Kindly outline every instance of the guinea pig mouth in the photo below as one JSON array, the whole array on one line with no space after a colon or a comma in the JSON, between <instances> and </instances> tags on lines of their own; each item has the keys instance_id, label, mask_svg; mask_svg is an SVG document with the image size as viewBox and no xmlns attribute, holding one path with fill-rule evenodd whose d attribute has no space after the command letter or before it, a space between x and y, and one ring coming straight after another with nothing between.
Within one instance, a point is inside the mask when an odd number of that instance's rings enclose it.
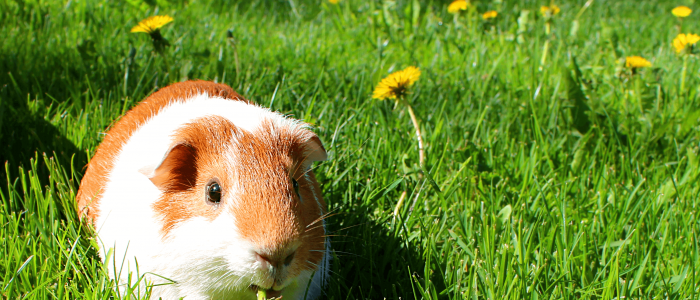
<instances>
[{"instance_id":1,"label":"guinea pig mouth","mask_svg":"<svg viewBox=\"0 0 700 300\"><path fill-rule=\"evenodd\" d=\"M273 289L268 289L267 288L266 293L267 298L280 298L281 294L282 294L282 290L276 291ZM254 292L257 293L257 291L261 289L259 286L255 285L251 285L249 288Z\"/></svg>"}]
</instances>

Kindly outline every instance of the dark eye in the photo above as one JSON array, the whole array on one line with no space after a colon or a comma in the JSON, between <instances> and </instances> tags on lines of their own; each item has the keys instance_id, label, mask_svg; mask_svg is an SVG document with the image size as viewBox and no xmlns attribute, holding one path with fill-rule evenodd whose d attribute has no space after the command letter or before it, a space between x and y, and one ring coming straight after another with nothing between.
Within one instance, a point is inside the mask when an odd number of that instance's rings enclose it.
<instances>
[{"instance_id":1,"label":"dark eye","mask_svg":"<svg viewBox=\"0 0 700 300\"><path fill-rule=\"evenodd\" d=\"M285 258L284 263L285 266L289 266L292 262L295 254L295 252L292 253Z\"/></svg>"},{"instance_id":2,"label":"dark eye","mask_svg":"<svg viewBox=\"0 0 700 300\"><path fill-rule=\"evenodd\" d=\"M297 196L300 197L299 191L299 187L298 182L294 179L292 179L292 182L294 190Z\"/></svg>"},{"instance_id":3,"label":"dark eye","mask_svg":"<svg viewBox=\"0 0 700 300\"><path fill-rule=\"evenodd\" d=\"M214 181L211 181L206 187L206 201L211 204L219 204L221 200L222 190L218 182Z\"/></svg>"}]
</instances>

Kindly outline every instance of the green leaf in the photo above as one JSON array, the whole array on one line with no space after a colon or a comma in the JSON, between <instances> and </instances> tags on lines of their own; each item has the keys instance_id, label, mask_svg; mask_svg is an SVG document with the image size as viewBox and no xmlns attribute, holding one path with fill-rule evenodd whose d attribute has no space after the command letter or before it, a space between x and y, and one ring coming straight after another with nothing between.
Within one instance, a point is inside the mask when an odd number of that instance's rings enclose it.
<instances>
[{"instance_id":1,"label":"green leaf","mask_svg":"<svg viewBox=\"0 0 700 300\"><path fill-rule=\"evenodd\" d=\"M581 83L581 78L582 74L574 56L572 56L568 67L564 68L562 73L563 79L565 85L566 97L573 105L571 112L574 126L580 133L584 134L590 130L591 126L591 122L588 115L590 108L588 104L586 103L587 99L583 91Z\"/></svg>"},{"instance_id":2,"label":"green leaf","mask_svg":"<svg viewBox=\"0 0 700 300\"><path fill-rule=\"evenodd\" d=\"M505 221L509 219L512 212L512 208L511 205L507 205L501 209L498 214L498 217L501 223L505 223Z\"/></svg>"}]
</instances>

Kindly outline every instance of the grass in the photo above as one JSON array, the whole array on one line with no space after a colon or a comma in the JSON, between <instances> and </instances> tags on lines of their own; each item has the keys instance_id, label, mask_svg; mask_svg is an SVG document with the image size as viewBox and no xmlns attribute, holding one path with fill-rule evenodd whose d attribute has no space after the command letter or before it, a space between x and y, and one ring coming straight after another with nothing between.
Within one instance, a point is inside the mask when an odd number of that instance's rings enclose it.
<instances>
[{"instance_id":1,"label":"grass","mask_svg":"<svg viewBox=\"0 0 700 300\"><path fill-rule=\"evenodd\" d=\"M545 21L539 14L540 1L477 2L476 11L498 10L499 16L489 24L469 13L448 15L444 1L341 1L337 6L324 1L260 0L237 3L215 0L141 2L137 0L110 2L80 1L0 0L0 137L3 178L0 220L0 297L11 299L131 298L115 291L96 254L94 232L79 223L73 201L85 166L110 123L156 89L185 79L207 79L226 83L251 100L314 124L329 153L329 160L315 167L330 209L338 213L328 220L335 256L325 299L696 299L700 293L698 228L700 117L698 58L677 56L670 43L678 32L670 3L649 0L604 2L570 1L559 3L562 11L552 19L553 36L545 35ZM389 101L371 100L372 89L386 74L414 64L423 72L409 99L420 121L426 146L426 165L435 186L419 175L418 155L413 126L405 110ZM172 45L161 55L154 54L148 36L128 32L140 19L155 14L169 14L176 20L161 30ZM654 66L633 71L624 68L624 56L642 55ZM696 11L683 24L683 32L699 32Z\"/></svg>"}]
</instances>

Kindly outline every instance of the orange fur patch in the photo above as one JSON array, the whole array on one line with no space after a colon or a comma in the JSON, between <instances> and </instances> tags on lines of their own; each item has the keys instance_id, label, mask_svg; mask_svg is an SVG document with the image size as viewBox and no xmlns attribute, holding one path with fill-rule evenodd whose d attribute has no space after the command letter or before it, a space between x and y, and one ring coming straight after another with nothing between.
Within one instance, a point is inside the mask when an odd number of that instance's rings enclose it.
<instances>
[{"instance_id":1,"label":"orange fur patch","mask_svg":"<svg viewBox=\"0 0 700 300\"><path fill-rule=\"evenodd\" d=\"M235 186L235 166L228 162L226 148L236 136L242 133L228 120L219 116L211 116L198 119L184 126L175 133L175 144L160 166L156 170L156 176L150 179L164 192L161 198L152 207L164 222L161 229L161 234L166 238L173 227L193 217L204 217L208 220L212 220L221 213L224 202L217 205L208 204L206 200L206 186L213 178L218 181L223 190L222 199L227 196L229 188Z\"/></svg>"},{"instance_id":2,"label":"orange fur patch","mask_svg":"<svg viewBox=\"0 0 700 300\"><path fill-rule=\"evenodd\" d=\"M92 223L99 214L99 203L101 194L108 179L109 174L113 168L113 164L124 145L141 124L145 123L167 105L177 99L186 99L201 93L233 100L248 102L227 85L204 81L187 81L170 85L154 93L128 112L118 121L109 130L103 141L92 158L82 179L76 199L81 216Z\"/></svg>"}]
</instances>

